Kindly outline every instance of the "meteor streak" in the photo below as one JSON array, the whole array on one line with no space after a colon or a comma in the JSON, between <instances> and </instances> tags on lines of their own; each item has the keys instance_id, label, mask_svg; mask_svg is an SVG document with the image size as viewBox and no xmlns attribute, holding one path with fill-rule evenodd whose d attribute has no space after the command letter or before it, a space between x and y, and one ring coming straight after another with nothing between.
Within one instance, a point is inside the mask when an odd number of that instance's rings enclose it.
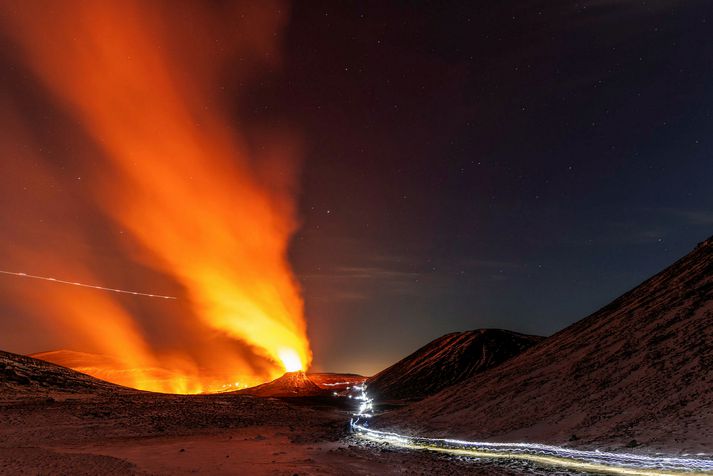
<instances>
[{"instance_id":1,"label":"meteor streak","mask_svg":"<svg viewBox=\"0 0 713 476\"><path fill-rule=\"evenodd\" d=\"M370 429L366 420L372 416L373 400L367 396L365 385L353 387L361 393L354 398L362 401L351 422L351 426L357 437L370 441L413 450L425 450L461 456L489 459L526 461L548 466L595 473L642 476L647 475L713 475L713 460L683 457L653 456L611 452L578 450L550 445L531 443L506 443L482 442L406 436L395 433Z\"/></svg>"},{"instance_id":2,"label":"meteor streak","mask_svg":"<svg viewBox=\"0 0 713 476\"><path fill-rule=\"evenodd\" d=\"M58 279L52 277L48 277L33 275L21 272L16 272L0 270L0 274L29 278L64 284L106 291L154 298L176 300L177 298L173 296L162 295L112 288L95 285L86 284Z\"/></svg>"}]
</instances>

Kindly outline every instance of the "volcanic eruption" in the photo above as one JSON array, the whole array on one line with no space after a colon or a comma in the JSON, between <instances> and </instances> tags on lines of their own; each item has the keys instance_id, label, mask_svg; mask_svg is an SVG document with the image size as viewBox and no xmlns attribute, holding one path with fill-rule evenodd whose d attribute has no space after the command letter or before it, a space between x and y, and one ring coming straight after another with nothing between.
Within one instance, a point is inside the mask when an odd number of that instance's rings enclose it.
<instances>
[{"instance_id":1,"label":"volcanic eruption","mask_svg":"<svg viewBox=\"0 0 713 476\"><path fill-rule=\"evenodd\" d=\"M146 288L152 293L177 295L170 303L145 298L18 279L5 288L14 309L37 324L45 343L103 356L82 367L116 383L148 390L189 393L220 389L228 385L249 386L273 379L286 371L306 370L311 360L301 297L286 257L287 244L297 225L294 200L296 141L288 131L247 127L237 115L250 83L279 62L279 35L286 13L278 2L244 6L162 2L69 2L1 3L0 21L19 72L27 77L27 94L52 113L38 118L14 102L13 91L0 95L4 169L0 181L2 198L17 206L4 209L0 224L7 231L0 240L0 254L7 264L29 273L129 289Z\"/></svg>"}]
</instances>

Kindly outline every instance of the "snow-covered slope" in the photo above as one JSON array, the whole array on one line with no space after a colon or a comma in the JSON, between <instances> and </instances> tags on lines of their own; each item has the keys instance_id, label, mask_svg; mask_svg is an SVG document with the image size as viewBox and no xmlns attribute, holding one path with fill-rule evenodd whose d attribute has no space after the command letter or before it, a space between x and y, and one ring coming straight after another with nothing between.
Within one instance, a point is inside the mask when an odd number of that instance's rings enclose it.
<instances>
[{"instance_id":1,"label":"snow-covered slope","mask_svg":"<svg viewBox=\"0 0 713 476\"><path fill-rule=\"evenodd\" d=\"M698 245L690 254L605 307L501 365L403 409L374 418L372 426L425 434L484 440L519 440L577 444L586 446L623 445L707 453L713 451L713 238Z\"/></svg>"},{"instance_id":2,"label":"snow-covered slope","mask_svg":"<svg viewBox=\"0 0 713 476\"><path fill-rule=\"evenodd\" d=\"M417 400L433 394L448 386L458 383L469 377L494 367L525 350L544 338L497 329L480 329L470 331L450 333L431 342L400 361L367 380L369 395L380 401L393 400Z\"/></svg>"}]
</instances>

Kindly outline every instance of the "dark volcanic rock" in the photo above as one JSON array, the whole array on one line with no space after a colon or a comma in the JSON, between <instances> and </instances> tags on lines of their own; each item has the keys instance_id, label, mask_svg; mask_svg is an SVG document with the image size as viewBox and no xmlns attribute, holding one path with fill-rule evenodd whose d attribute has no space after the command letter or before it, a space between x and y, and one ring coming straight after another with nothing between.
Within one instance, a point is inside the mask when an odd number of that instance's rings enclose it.
<instances>
[{"instance_id":1,"label":"dark volcanic rock","mask_svg":"<svg viewBox=\"0 0 713 476\"><path fill-rule=\"evenodd\" d=\"M608 445L621 447L634 440L641 446L669 451L709 452L713 445L713 239L709 239L679 261L590 316L572 325L501 365L403 409L374 418L371 425L383 428L396 428L428 435L475 439L547 441L562 444L575 439L579 444L600 447Z\"/></svg>"},{"instance_id":2,"label":"dark volcanic rock","mask_svg":"<svg viewBox=\"0 0 713 476\"><path fill-rule=\"evenodd\" d=\"M36 396L55 392L66 393L129 393L138 391L94 378L88 375L51 363L26 356L0 351L0 395L29 395Z\"/></svg>"},{"instance_id":3,"label":"dark volcanic rock","mask_svg":"<svg viewBox=\"0 0 713 476\"><path fill-rule=\"evenodd\" d=\"M470 331L451 333L436 339L395 364L367 380L368 391L370 396L378 401L397 400L416 400L424 398L474 375L485 371L498 365L542 340L542 337L528 335L497 329L481 329Z\"/></svg>"},{"instance_id":4,"label":"dark volcanic rock","mask_svg":"<svg viewBox=\"0 0 713 476\"><path fill-rule=\"evenodd\" d=\"M251 395L263 397L302 397L323 395L327 393L311 380L305 372L297 371L299 372L289 372L278 378L270 382L260 385L235 392L239 394Z\"/></svg>"}]
</instances>

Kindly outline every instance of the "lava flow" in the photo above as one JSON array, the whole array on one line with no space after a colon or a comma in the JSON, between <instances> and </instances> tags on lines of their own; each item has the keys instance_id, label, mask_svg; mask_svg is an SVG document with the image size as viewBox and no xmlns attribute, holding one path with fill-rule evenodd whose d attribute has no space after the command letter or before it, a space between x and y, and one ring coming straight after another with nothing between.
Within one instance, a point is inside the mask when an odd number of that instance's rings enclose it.
<instances>
[{"instance_id":1,"label":"lava flow","mask_svg":"<svg viewBox=\"0 0 713 476\"><path fill-rule=\"evenodd\" d=\"M273 379L285 371L306 370L311 360L301 297L286 256L288 243L297 226L294 207L295 141L288 132L244 128L238 112L247 87L263 70L279 62L278 40L285 14L280 3L240 5L126 1L0 2L0 20L20 69L27 69L35 99L50 104L63 121L48 140L35 132L37 120L3 94L0 121L4 158L3 197L18 203L0 222L7 234L0 241L0 256L14 269L36 275L100 284L92 290L41 282L6 284L5 289L17 310L37 322L53 344L101 357L76 367L120 384L148 390L189 393L252 385ZM174 300L150 303L138 296L116 296L100 290L102 286L178 297ZM101 267L111 256L112 262L131 262L122 272ZM139 287L134 282L137 270L147 272ZM46 142L51 141L54 153L47 153Z\"/></svg>"}]
</instances>

